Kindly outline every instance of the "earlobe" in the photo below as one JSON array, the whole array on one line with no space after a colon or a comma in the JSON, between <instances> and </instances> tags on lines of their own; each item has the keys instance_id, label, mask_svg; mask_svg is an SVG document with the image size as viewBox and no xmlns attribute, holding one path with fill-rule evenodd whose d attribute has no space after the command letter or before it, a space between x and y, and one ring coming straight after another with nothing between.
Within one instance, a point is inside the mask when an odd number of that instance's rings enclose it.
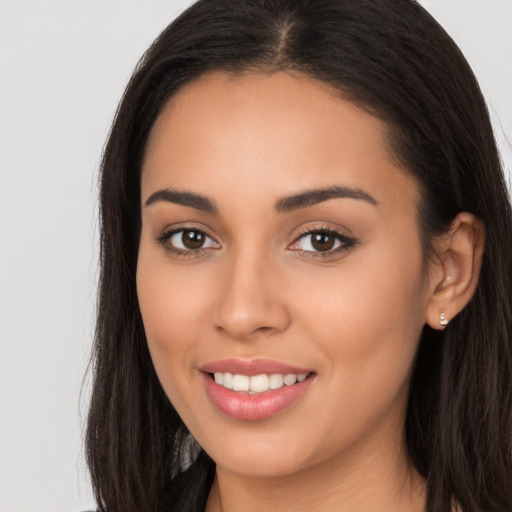
<instances>
[{"instance_id":1,"label":"earlobe","mask_svg":"<svg viewBox=\"0 0 512 512\"><path fill-rule=\"evenodd\" d=\"M465 212L461 212L455 217L447 234L435 244L437 255L430 273L430 283L431 294L428 301L426 313L426 324L435 329L444 329L453 318L464 308L474 295L478 282L482 262L485 240L485 229L482 221L472 214Z\"/></svg>"}]
</instances>

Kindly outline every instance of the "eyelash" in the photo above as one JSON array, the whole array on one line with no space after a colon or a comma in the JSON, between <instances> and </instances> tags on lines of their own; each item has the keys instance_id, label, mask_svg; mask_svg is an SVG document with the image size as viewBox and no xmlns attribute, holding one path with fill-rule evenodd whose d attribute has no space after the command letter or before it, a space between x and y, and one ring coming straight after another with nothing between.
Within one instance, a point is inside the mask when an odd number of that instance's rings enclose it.
<instances>
[{"instance_id":1,"label":"eyelash","mask_svg":"<svg viewBox=\"0 0 512 512\"><path fill-rule=\"evenodd\" d=\"M206 238L215 241L206 232L200 229L194 228L181 227L176 229L165 231L160 235L156 239L159 244L163 246L165 250L177 257L198 257L207 253L210 247L202 247L195 249L181 249L174 246L170 243L171 238L175 235L180 233L189 232L203 235Z\"/></svg>"},{"instance_id":2,"label":"eyelash","mask_svg":"<svg viewBox=\"0 0 512 512\"><path fill-rule=\"evenodd\" d=\"M333 250L321 251L308 251L300 249L293 249L306 255L309 257L326 259L335 255L348 251L358 243L356 239L351 237L348 237L329 227L322 227L318 228L307 228L300 232L291 245L297 244L300 240L305 238L314 234L322 234L332 236L341 245Z\"/></svg>"},{"instance_id":3,"label":"eyelash","mask_svg":"<svg viewBox=\"0 0 512 512\"><path fill-rule=\"evenodd\" d=\"M312 251L300 249L290 249L313 258L323 258L325 259L349 250L358 243L356 239L346 236L331 228L321 227L320 228L306 229L298 235L289 247L293 246L306 237L316 234L324 234L334 237L336 241L341 245L333 250L321 251ZM213 247L200 247L196 249L183 249L175 247L169 242L173 236L180 233L189 232L203 235L205 238L209 239L218 245L218 243L204 231L200 229L183 227L182 228L169 230L164 232L156 238L157 243L163 246L165 250L178 257L199 257L207 253Z\"/></svg>"}]
</instances>

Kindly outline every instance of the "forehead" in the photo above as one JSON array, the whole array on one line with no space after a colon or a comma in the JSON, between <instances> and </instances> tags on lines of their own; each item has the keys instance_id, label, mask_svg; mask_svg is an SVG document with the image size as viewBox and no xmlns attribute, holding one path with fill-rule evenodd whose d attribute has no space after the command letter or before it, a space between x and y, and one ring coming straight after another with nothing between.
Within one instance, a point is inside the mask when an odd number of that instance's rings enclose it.
<instances>
[{"instance_id":1,"label":"forehead","mask_svg":"<svg viewBox=\"0 0 512 512\"><path fill-rule=\"evenodd\" d=\"M142 199L159 187L198 188L203 192L213 191L223 196L253 197L259 192L277 196L304 188L330 186L336 184L365 189L378 200L381 195L406 195L416 203L417 187L409 173L400 168L392 154L387 141L388 130L386 124L340 96L329 86L301 75L280 72L271 74L251 74L235 77L221 73L211 73L187 85L169 100L154 125L148 142L142 175Z\"/></svg>"}]
</instances>

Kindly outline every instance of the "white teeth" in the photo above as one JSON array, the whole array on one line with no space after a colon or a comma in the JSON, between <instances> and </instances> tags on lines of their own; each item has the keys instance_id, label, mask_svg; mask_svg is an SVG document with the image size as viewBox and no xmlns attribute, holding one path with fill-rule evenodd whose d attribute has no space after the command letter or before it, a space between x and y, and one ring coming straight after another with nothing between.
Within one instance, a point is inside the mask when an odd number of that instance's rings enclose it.
<instances>
[{"instance_id":1,"label":"white teeth","mask_svg":"<svg viewBox=\"0 0 512 512\"><path fill-rule=\"evenodd\" d=\"M297 379L297 375L293 374L288 374L284 376L284 384L287 385L292 385L296 383Z\"/></svg>"},{"instance_id":2,"label":"white teeth","mask_svg":"<svg viewBox=\"0 0 512 512\"><path fill-rule=\"evenodd\" d=\"M269 390L269 377L265 373L261 375L253 376L250 379L250 391L257 392L263 392Z\"/></svg>"},{"instance_id":3,"label":"white teeth","mask_svg":"<svg viewBox=\"0 0 512 512\"><path fill-rule=\"evenodd\" d=\"M235 391L249 391L250 378L248 376L236 374L233 376L232 389Z\"/></svg>"},{"instance_id":4,"label":"white teeth","mask_svg":"<svg viewBox=\"0 0 512 512\"><path fill-rule=\"evenodd\" d=\"M298 382L303 382L307 377L309 373L295 374L270 374L262 374L250 377L245 375L219 372L214 372L214 379L217 384L229 389L236 391L245 391L253 394L281 388L285 385L290 386Z\"/></svg>"},{"instance_id":5,"label":"white teeth","mask_svg":"<svg viewBox=\"0 0 512 512\"><path fill-rule=\"evenodd\" d=\"M232 389L233 385L233 374L227 372L223 374L223 384L222 382L223 387L227 388L228 389Z\"/></svg>"},{"instance_id":6,"label":"white teeth","mask_svg":"<svg viewBox=\"0 0 512 512\"><path fill-rule=\"evenodd\" d=\"M269 382L270 389L277 389L283 386L284 384L284 376L281 374L274 374L270 375L270 384Z\"/></svg>"}]
</instances>

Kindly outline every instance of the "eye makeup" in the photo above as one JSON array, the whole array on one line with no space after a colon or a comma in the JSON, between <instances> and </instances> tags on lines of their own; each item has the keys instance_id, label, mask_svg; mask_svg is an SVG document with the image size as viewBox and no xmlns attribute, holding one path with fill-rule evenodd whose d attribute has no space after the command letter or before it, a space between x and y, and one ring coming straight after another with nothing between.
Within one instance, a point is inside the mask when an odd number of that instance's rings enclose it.
<instances>
[{"instance_id":1,"label":"eye makeup","mask_svg":"<svg viewBox=\"0 0 512 512\"><path fill-rule=\"evenodd\" d=\"M316 228L306 228L300 232L295 241L287 248L299 252L306 257L319 258L329 258L338 257L343 253L354 247L359 242L353 237L349 237L330 227L322 227Z\"/></svg>"},{"instance_id":2,"label":"eye makeup","mask_svg":"<svg viewBox=\"0 0 512 512\"><path fill-rule=\"evenodd\" d=\"M338 257L355 246L358 242L355 238L349 237L330 227L320 226L303 229L287 248L288 250L295 251L306 257L317 258L329 258ZM206 254L220 249L221 245L212 236L208 235L205 231L194 226L181 226L165 230L156 237L156 242L172 255L178 257L200 257Z\"/></svg>"}]
</instances>

